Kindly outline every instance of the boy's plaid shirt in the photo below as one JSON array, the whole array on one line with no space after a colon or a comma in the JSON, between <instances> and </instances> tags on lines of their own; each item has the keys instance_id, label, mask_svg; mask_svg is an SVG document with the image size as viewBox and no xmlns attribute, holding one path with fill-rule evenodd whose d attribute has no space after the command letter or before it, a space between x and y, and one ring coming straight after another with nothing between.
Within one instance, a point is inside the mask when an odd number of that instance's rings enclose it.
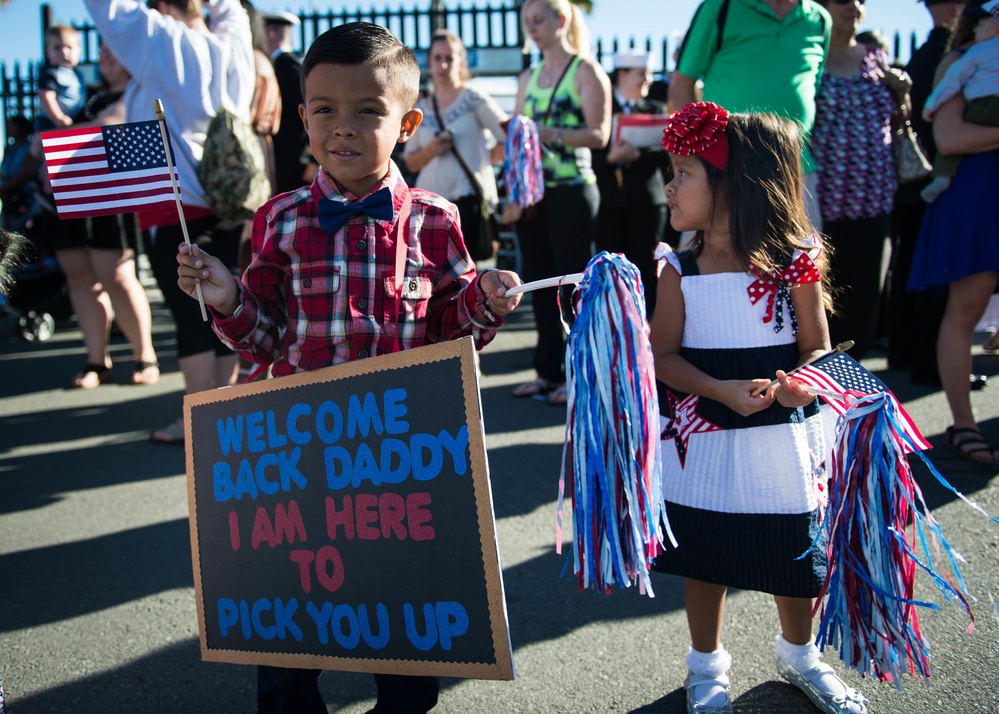
<instances>
[{"instance_id":1,"label":"boy's plaid shirt","mask_svg":"<svg viewBox=\"0 0 999 714\"><path fill-rule=\"evenodd\" d=\"M391 352L397 330L399 350L471 335L479 348L489 342L503 321L489 313L473 264L462 239L455 206L438 195L407 187L394 162L387 177L370 192L389 186L396 216L408 190L412 196L405 275L398 319L395 313L395 271L396 249L392 221L375 220L364 215L354 216L334 236L326 236L317 218L317 201L325 196L339 201L364 199L345 192L323 169L310 187L276 197L259 209L254 217L252 239L256 254L239 283L242 307L229 319L215 314L214 330L225 342L257 364L273 363L272 375L281 376Z\"/></svg>"}]
</instances>

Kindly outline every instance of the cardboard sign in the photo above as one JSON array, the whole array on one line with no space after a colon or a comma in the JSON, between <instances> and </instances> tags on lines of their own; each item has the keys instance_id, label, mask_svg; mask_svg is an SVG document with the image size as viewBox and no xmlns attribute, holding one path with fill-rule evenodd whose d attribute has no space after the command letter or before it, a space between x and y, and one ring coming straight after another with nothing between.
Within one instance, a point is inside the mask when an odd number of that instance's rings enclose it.
<instances>
[{"instance_id":1,"label":"cardboard sign","mask_svg":"<svg viewBox=\"0 0 999 714\"><path fill-rule=\"evenodd\" d=\"M619 114L613 116L612 137L613 144L627 141L637 148L644 149L661 150L663 132L669 117L665 115L635 114L627 115Z\"/></svg>"},{"instance_id":2,"label":"cardboard sign","mask_svg":"<svg viewBox=\"0 0 999 714\"><path fill-rule=\"evenodd\" d=\"M512 680L513 668L480 411L473 341L463 339L286 377L186 396L184 408L192 553L203 660L306 668Z\"/></svg>"}]
</instances>

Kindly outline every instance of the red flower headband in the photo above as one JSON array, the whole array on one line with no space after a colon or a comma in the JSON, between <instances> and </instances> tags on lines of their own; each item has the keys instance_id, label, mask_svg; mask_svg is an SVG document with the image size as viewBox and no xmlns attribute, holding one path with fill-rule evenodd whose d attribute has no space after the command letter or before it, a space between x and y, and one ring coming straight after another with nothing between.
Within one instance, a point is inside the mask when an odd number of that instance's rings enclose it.
<instances>
[{"instance_id":1,"label":"red flower headband","mask_svg":"<svg viewBox=\"0 0 999 714\"><path fill-rule=\"evenodd\" d=\"M685 156L697 155L723 172L726 168L729 148L726 132L729 114L727 110L720 106L709 102L697 102L688 104L670 116L663 132L662 148L669 153Z\"/></svg>"}]
</instances>

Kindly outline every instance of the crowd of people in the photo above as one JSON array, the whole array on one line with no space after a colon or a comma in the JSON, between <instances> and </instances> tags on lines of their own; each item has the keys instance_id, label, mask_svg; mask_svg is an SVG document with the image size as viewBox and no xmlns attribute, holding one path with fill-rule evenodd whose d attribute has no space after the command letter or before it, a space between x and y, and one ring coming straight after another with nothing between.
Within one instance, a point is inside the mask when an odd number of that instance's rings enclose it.
<instances>
[{"instance_id":1,"label":"crowd of people","mask_svg":"<svg viewBox=\"0 0 999 714\"><path fill-rule=\"evenodd\" d=\"M995 119L999 0L923 0L935 27L905 67L893 65L878 39L861 36L866 0L705 0L691 21L663 102L651 97L651 57L640 50L615 53L611 75L593 58L584 16L569 0L526 0L519 11L524 35L541 60L519 76L514 113L532 119L542 144L543 200L502 212L518 239L526 281L581 272L597 249L623 253L640 269L663 400L665 497L684 552L662 555L656 569L685 576L690 641L687 711L729 713L729 656L720 642L728 586L773 593L781 626L776 639L779 672L825 712L865 713L864 698L823 664L812 640L812 608L825 568L822 553L794 561L811 543L822 508L808 454L818 450L815 399L783 373L848 339L857 358L882 345L893 369L910 369L913 382L942 384L953 416L946 443L965 459L996 466L999 455L975 424L969 393L986 381L970 372L974 331L999 281L999 205L991 195L999 181L999 128ZM37 129L153 119L154 99L163 99L183 195L186 232L175 209L66 222L47 212L38 223L66 276L87 355L71 386L95 389L112 374L108 344L112 315L132 347L135 384L153 384L161 374L150 334L150 305L134 273L139 236L175 324L177 352L187 394L236 383L239 353L279 376L466 335L485 345L521 299L505 293L522 279L511 271L475 269L498 249L487 222L502 200L497 181L509 116L472 83L461 37L437 31L428 49L429 90L419 100L420 74L414 55L385 30L362 22L339 26L315 39L304 58L292 49L291 32L300 19L289 13L259 13L245 0L85 0L102 41L100 68L105 86L87 99L79 72L79 36L67 26L49 28L36 128L10 119L1 190L6 213L32 191L47 203ZM209 122L224 105L252 126L260 139L273 196L250 221L223 220L210 208L196 172ZM564 325L573 323L570 286L535 291L531 299L538 338L531 363L537 376L512 390L514 396L567 404ZM259 669L259 712L325 711L313 670ZM437 678L377 676L378 712L427 712L439 698ZM934 176L899 186L892 138L908 122L930 158L962 156L961 161L937 161ZM687 452L670 430L691 398L715 428ZM631 114L662 119L663 141L627 139L616 128ZM787 293L768 306L746 295L764 275ZM178 418L150 434L157 443L184 444L183 422ZM203 322L195 295L211 309ZM777 439L787 462L773 459ZM758 390L777 372L779 384Z\"/></svg>"}]
</instances>

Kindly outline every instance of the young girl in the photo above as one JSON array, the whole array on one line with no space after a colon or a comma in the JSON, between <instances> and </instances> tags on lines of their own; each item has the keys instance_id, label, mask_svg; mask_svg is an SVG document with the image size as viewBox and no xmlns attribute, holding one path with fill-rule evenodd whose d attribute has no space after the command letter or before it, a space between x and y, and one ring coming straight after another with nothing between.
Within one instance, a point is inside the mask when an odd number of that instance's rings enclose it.
<instances>
[{"instance_id":1,"label":"young girl","mask_svg":"<svg viewBox=\"0 0 999 714\"><path fill-rule=\"evenodd\" d=\"M663 244L659 249L663 264L651 335L658 379L664 383L662 449L666 511L680 547L661 555L654 568L686 577L685 600L692 645L687 656L689 672L685 684L688 712L731 713L727 675L732 659L719 642L727 587L773 593L782 630L776 642L778 673L805 692L822 712L865 713L865 699L836 676L813 644L811 611L827 567L821 544L801 561L817 530L824 484L821 468L828 441L815 399L784 372L830 350L825 310L829 301L822 285L823 250L805 213L800 179L799 132L793 124L769 115L730 114L720 106L704 102L688 105L671 117L662 143L670 155L674 177L666 188L671 224L679 231L696 231L694 240L679 255ZM775 373L780 385L766 388Z\"/></svg>"}]
</instances>

